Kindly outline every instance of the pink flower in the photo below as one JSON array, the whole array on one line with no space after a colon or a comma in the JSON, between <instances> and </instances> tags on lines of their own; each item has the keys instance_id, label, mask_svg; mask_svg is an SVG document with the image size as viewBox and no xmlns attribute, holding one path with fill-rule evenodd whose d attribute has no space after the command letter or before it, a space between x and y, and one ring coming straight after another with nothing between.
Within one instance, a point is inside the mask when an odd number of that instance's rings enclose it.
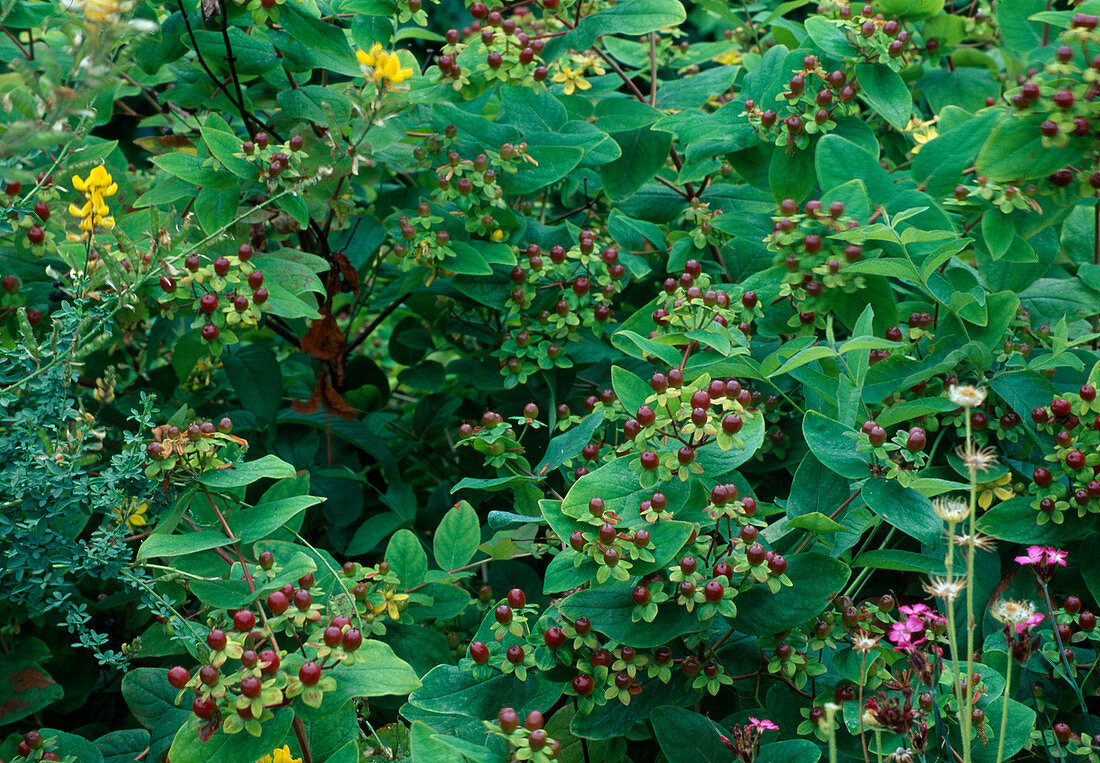
<instances>
[{"instance_id":1,"label":"pink flower","mask_svg":"<svg viewBox=\"0 0 1100 763\"><path fill-rule=\"evenodd\" d=\"M1046 555L1046 562L1051 565L1056 564L1063 567L1066 567L1066 561L1068 557L1068 552L1051 548L1045 549Z\"/></svg>"},{"instance_id":2,"label":"pink flower","mask_svg":"<svg viewBox=\"0 0 1100 763\"><path fill-rule=\"evenodd\" d=\"M945 619L925 604L921 603L910 605L903 605L899 607L899 611L904 614L920 618L930 625L937 623L946 623Z\"/></svg>"},{"instance_id":3,"label":"pink flower","mask_svg":"<svg viewBox=\"0 0 1100 763\"><path fill-rule=\"evenodd\" d=\"M1016 556L1015 561L1022 565L1038 565L1042 566L1053 565L1066 566L1066 560L1068 556L1068 552L1050 547L1043 547L1035 545L1028 547L1026 555Z\"/></svg>"},{"instance_id":4,"label":"pink flower","mask_svg":"<svg viewBox=\"0 0 1100 763\"><path fill-rule=\"evenodd\" d=\"M946 623L945 619L926 605L922 603L899 606L899 611L906 616L904 620L894 623L887 635L888 640L895 645L895 651L910 652L927 641L925 634L928 629L933 629Z\"/></svg>"},{"instance_id":5,"label":"pink flower","mask_svg":"<svg viewBox=\"0 0 1100 763\"><path fill-rule=\"evenodd\" d=\"M749 728L757 729L761 732L769 730L779 730L778 726L770 720L766 719L757 719L751 716L748 721L750 721Z\"/></svg>"},{"instance_id":6,"label":"pink flower","mask_svg":"<svg viewBox=\"0 0 1100 763\"><path fill-rule=\"evenodd\" d=\"M1039 624L1044 620L1044 615L1040 613L1036 613L1023 622L1019 623L1015 626L1015 632L1018 634L1023 634L1026 630L1028 632Z\"/></svg>"},{"instance_id":7,"label":"pink flower","mask_svg":"<svg viewBox=\"0 0 1100 763\"><path fill-rule=\"evenodd\" d=\"M895 645L895 650L908 652L925 642L925 623L920 617L910 614L903 620L893 624L887 636L888 640Z\"/></svg>"}]
</instances>

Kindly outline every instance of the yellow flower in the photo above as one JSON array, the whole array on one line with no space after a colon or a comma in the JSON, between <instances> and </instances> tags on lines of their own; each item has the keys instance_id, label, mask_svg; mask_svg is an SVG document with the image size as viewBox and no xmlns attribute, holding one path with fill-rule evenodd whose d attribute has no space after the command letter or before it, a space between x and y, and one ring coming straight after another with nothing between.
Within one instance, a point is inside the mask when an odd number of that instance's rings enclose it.
<instances>
[{"instance_id":1,"label":"yellow flower","mask_svg":"<svg viewBox=\"0 0 1100 763\"><path fill-rule=\"evenodd\" d=\"M86 0L84 7L84 13L86 22L90 25L100 25L109 23L113 23L117 20L120 9L120 3L116 0Z\"/></svg>"},{"instance_id":2,"label":"yellow flower","mask_svg":"<svg viewBox=\"0 0 1100 763\"><path fill-rule=\"evenodd\" d=\"M373 81L381 87L399 84L414 75L413 69L402 67L398 54L385 51L380 43L376 43L367 51L358 50L356 54L357 59L362 66L371 69L370 76Z\"/></svg>"},{"instance_id":3,"label":"yellow flower","mask_svg":"<svg viewBox=\"0 0 1100 763\"><path fill-rule=\"evenodd\" d=\"M255 763L302 763L301 759L293 757L291 752L289 746L285 745L280 749L275 749L271 755L265 755Z\"/></svg>"},{"instance_id":4,"label":"yellow flower","mask_svg":"<svg viewBox=\"0 0 1100 763\"><path fill-rule=\"evenodd\" d=\"M120 525L125 524L129 530L134 530L147 524L145 516L149 505L145 502L138 503L135 499L131 499L128 505L121 505L114 507L113 512L116 518L116 524Z\"/></svg>"},{"instance_id":5,"label":"yellow flower","mask_svg":"<svg viewBox=\"0 0 1100 763\"><path fill-rule=\"evenodd\" d=\"M577 65L578 73L584 73L588 71L597 76L601 76L606 73L603 60L598 57L595 53L585 53L571 56L571 60Z\"/></svg>"},{"instance_id":6,"label":"yellow flower","mask_svg":"<svg viewBox=\"0 0 1100 763\"><path fill-rule=\"evenodd\" d=\"M400 593L394 593L395 589L391 588L383 592L385 599L383 603L373 606L372 610L375 615L385 612L388 617L393 620L400 620L401 612L399 604L409 598L408 594Z\"/></svg>"},{"instance_id":7,"label":"yellow flower","mask_svg":"<svg viewBox=\"0 0 1100 763\"><path fill-rule=\"evenodd\" d=\"M905 132L909 134L913 139L915 143L914 147L911 149L911 153L915 155L919 152L924 144L937 137L939 134L935 124L936 118L926 121L922 121L914 116L907 126Z\"/></svg>"},{"instance_id":8,"label":"yellow flower","mask_svg":"<svg viewBox=\"0 0 1100 763\"><path fill-rule=\"evenodd\" d=\"M740 50L732 49L712 59L714 62L726 65L733 65L740 64L743 59L743 54Z\"/></svg>"},{"instance_id":9,"label":"yellow flower","mask_svg":"<svg viewBox=\"0 0 1100 763\"><path fill-rule=\"evenodd\" d=\"M563 89L565 94L569 95L573 94L576 90L586 90L591 88L591 84L582 76L583 70L575 70L568 66L562 65L557 73L552 77L552 82L563 83Z\"/></svg>"},{"instance_id":10,"label":"yellow flower","mask_svg":"<svg viewBox=\"0 0 1100 763\"><path fill-rule=\"evenodd\" d=\"M104 199L113 196L119 188L103 165L99 165L90 171L88 177L83 179L75 174L72 179L74 188L85 196L85 203L81 206L70 204L68 213L81 219L79 225L85 237L93 233L96 228L112 228L116 224L110 213L110 209Z\"/></svg>"},{"instance_id":11,"label":"yellow flower","mask_svg":"<svg viewBox=\"0 0 1100 763\"><path fill-rule=\"evenodd\" d=\"M356 54L358 60L361 65L369 67L373 67L377 59L377 54L383 51L380 43L375 43L368 52L359 49Z\"/></svg>"},{"instance_id":12,"label":"yellow flower","mask_svg":"<svg viewBox=\"0 0 1100 763\"><path fill-rule=\"evenodd\" d=\"M983 510L989 508L992 504L995 498L1000 501L1005 501L1015 496L1014 491L1009 486L1012 480L1010 473L1007 472L996 480L988 483L980 484L978 487L979 492L978 503Z\"/></svg>"}]
</instances>

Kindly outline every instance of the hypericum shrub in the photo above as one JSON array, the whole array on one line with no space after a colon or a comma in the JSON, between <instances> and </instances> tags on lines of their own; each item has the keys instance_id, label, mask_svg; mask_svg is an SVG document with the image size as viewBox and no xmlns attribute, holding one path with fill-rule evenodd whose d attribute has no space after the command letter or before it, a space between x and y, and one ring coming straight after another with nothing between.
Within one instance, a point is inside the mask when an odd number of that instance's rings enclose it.
<instances>
[{"instance_id":1,"label":"hypericum shrub","mask_svg":"<svg viewBox=\"0 0 1100 763\"><path fill-rule=\"evenodd\" d=\"M13 3L0 8L0 622L0 758L7 761L350 763L367 760L891 761L1100 760L1095 639L1100 572L1088 546L1100 505L1100 114L1100 2L902 0L722 3L669 0L542 0L501 5L380 0Z\"/></svg>"}]
</instances>

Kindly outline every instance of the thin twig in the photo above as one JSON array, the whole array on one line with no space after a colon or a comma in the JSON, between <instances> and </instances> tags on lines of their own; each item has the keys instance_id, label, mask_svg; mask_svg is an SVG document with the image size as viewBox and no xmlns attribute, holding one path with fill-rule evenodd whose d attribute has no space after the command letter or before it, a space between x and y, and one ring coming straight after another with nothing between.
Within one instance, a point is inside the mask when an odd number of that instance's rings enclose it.
<instances>
[{"instance_id":1,"label":"thin twig","mask_svg":"<svg viewBox=\"0 0 1100 763\"><path fill-rule=\"evenodd\" d=\"M292 724L300 749L302 756L302 763L312 763L312 756L308 739L305 730L303 722L299 716L293 720Z\"/></svg>"},{"instance_id":2,"label":"thin twig","mask_svg":"<svg viewBox=\"0 0 1100 763\"><path fill-rule=\"evenodd\" d=\"M376 328L411 295L411 291L402 295L388 305L363 331L359 336L348 345L345 351L345 355L349 354L356 348L365 341Z\"/></svg>"}]
</instances>

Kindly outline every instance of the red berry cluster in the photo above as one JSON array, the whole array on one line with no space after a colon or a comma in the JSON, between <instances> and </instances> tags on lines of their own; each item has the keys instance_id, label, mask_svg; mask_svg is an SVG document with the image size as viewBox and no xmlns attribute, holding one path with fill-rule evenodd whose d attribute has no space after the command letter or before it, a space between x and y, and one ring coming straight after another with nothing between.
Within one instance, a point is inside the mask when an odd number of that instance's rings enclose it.
<instances>
[{"instance_id":1,"label":"red berry cluster","mask_svg":"<svg viewBox=\"0 0 1100 763\"><path fill-rule=\"evenodd\" d=\"M499 712L495 722L485 721L490 731L507 739L512 748L515 760L529 760L535 763L548 763L561 753L561 744L556 740L549 737L543 727L544 721L542 713L537 710L529 712L521 726L518 712L511 707L504 707Z\"/></svg>"},{"instance_id":2,"label":"red berry cluster","mask_svg":"<svg viewBox=\"0 0 1100 763\"><path fill-rule=\"evenodd\" d=\"M837 6L833 15L833 21L845 34L852 46L858 49L858 57L865 62L887 64L896 70L902 69L907 62L902 57L911 40L910 33L895 19L888 19L881 13L876 13L872 5L864 5L858 15L854 14L851 6L847 4ZM939 48L938 40L931 38L925 40L925 51L934 54Z\"/></svg>"},{"instance_id":3,"label":"red berry cluster","mask_svg":"<svg viewBox=\"0 0 1100 763\"><path fill-rule=\"evenodd\" d=\"M261 724L273 716L273 709L289 705L296 697L311 707L320 706L324 692L336 689L339 667L366 663L359 650L368 634L379 631L372 616L387 611L393 583L388 568L364 569L354 563L345 563L339 584L361 604L350 616L341 614L328 618L321 614L326 607L314 598L315 579L311 572L299 578L296 583L275 587L282 570L269 550L258 553L252 579L266 596L253 602L249 607L217 614L205 639L210 654L194 674L179 665L168 670L168 681L176 690L193 692L192 712L206 723L198 733L206 738L219 728L228 735L244 730L259 736ZM287 637L294 649L281 649L279 639Z\"/></svg>"},{"instance_id":4,"label":"red berry cluster","mask_svg":"<svg viewBox=\"0 0 1100 763\"><path fill-rule=\"evenodd\" d=\"M507 18L504 7L490 7L482 2L474 2L468 9L474 21L463 30L449 29L445 34L445 43L436 62L441 80L452 84L456 91L469 83L468 73L474 72L487 83L500 82L529 87L537 91L548 76L548 70L539 57L545 46L544 40L526 33L517 21L529 15L526 7L514 9L512 16ZM463 69L461 63L472 64L473 68Z\"/></svg>"},{"instance_id":5,"label":"red berry cluster","mask_svg":"<svg viewBox=\"0 0 1100 763\"><path fill-rule=\"evenodd\" d=\"M924 451L928 443L927 433L924 428L917 426L909 427L903 426L895 430L893 437L889 436L887 429L879 425L873 420L865 420L858 433L846 433L856 441L856 451L870 454L872 458L871 470L888 478L897 479L906 486L910 483L914 472L924 467L927 461L927 456Z\"/></svg>"},{"instance_id":6,"label":"red berry cluster","mask_svg":"<svg viewBox=\"0 0 1100 763\"><path fill-rule=\"evenodd\" d=\"M506 301L507 324L512 330L495 354L500 359L507 386L523 383L529 375L541 369L573 366L565 351L569 342L582 339L589 331L599 337L605 333L613 317L612 300L628 283L627 272L617 248L607 246L597 253L597 235L583 230L573 246L553 245L547 251L535 243L516 250L520 263L509 272L512 288Z\"/></svg>"},{"instance_id":7,"label":"red berry cluster","mask_svg":"<svg viewBox=\"0 0 1100 763\"><path fill-rule=\"evenodd\" d=\"M596 529L575 530L569 537L570 547L575 551L593 560L600 566L597 572L597 582L603 583L612 577L623 582L629 580L634 561L654 562L652 551L654 547L650 531L644 527L618 530L617 525L622 524L622 517L606 508L604 500L594 496L588 503L588 511L585 516L576 518L593 525ZM653 495L664 504L664 497L658 493Z\"/></svg>"},{"instance_id":8,"label":"red berry cluster","mask_svg":"<svg viewBox=\"0 0 1100 763\"><path fill-rule=\"evenodd\" d=\"M29 763L33 761L64 761L64 763L77 763L73 756L66 756L63 760L51 748L57 745L57 737L45 737L37 730L25 732L15 748L19 758L12 758L12 763Z\"/></svg>"},{"instance_id":9,"label":"red berry cluster","mask_svg":"<svg viewBox=\"0 0 1100 763\"><path fill-rule=\"evenodd\" d=\"M272 190L278 187L279 181L299 177L302 159L308 157L303 152L304 139L299 135L294 135L283 145L274 145L266 132L258 132L250 139L242 142L240 150L236 155L257 165L257 180L266 181Z\"/></svg>"},{"instance_id":10,"label":"red berry cluster","mask_svg":"<svg viewBox=\"0 0 1100 763\"><path fill-rule=\"evenodd\" d=\"M152 430L152 440L146 445L146 453L150 460L145 472L150 478L179 476L188 477L200 474L225 462L220 456L222 449L230 445L247 448L247 441L231 434L233 423L228 417L223 417L217 425L209 421L196 420L182 428L173 424L167 424L156 427Z\"/></svg>"},{"instance_id":11,"label":"red berry cluster","mask_svg":"<svg viewBox=\"0 0 1100 763\"><path fill-rule=\"evenodd\" d=\"M777 109L760 107L752 99L745 102L745 114L760 137L780 147L805 149L809 145L811 136L828 132L836 127L836 119L855 112L854 101L858 91L858 82L839 69L827 73L816 56L810 55L804 58L802 68L795 70L780 98L787 101Z\"/></svg>"},{"instance_id":12,"label":"red berry cluster","mask_svg":"<svg viewBox=\"0 0 1100 763\"><path fill-rule=\"evenodd\" d=\"M864 252L861 242L850 235L837 236L859 226L857 221L845 215L845 205L839 201L831 202L826 210L821 201L807 201L801 214L794 200L787 199L780 203L779 215L773 217L773 231L765 240L769 250L773 251L775 264L784 266L788 274L780 295L788 299L796 314L789 319L788 325L811 331L816 327L823 328L831 290L850 294L864 286L864 278L845 271L846 266L863 258Z\"/></svg>"},{"instance_id":13,"label":"red berry cluster","mask_svg":"<svg viewBox=\"0 0 1100 763\"><path fill-rule=\"evenodd\" d=\"M1090 383L1086 383L1075 393L1069 393L1054 399L1049 406L1040 406L1032 410L1031 417L1038 429L1054 435L1054 451L1044 456L1051 466L1035 468L1032 474L1031 492L1033 497L1032 507L1038 510L1040 524L1052 519L1057 523L1061 522L1065 511L1075 505L1078 517L1100 512L1100 403L1097 399L1097 388Z\"/></svg>"},{"instance_id":14,"label":"red berry cluster","mask_svg":"<svg viewBox=\"0 0 1100 763\"><path fill-rule=\"evenodd\" d=\"M179 262L165 265L165 274L159 278L159 307L169 314L183 308L192 309L196 315L191 327L200 329L201 336L209 345L212 353L219 354L225 345L237 342L233 328L255 326L269 298L269 292L264 286L264 274L250 263L254 253L252 244L239 245L235 254L199 255L194 253L187 255Z\"/></svg>"},{"instance_id":15,"label":"red berry cluster","mask_svg":"<svg viewBox=\"0 0 1100 763\"><path fill-rule=\"evenodd\" d=\"M1033 68L1017 78L1017 87L1006 92L1006 97L1019 114L1042 116L1038 127L1043 147L1066 147L1072 139L1096 141L1100 108L1096 99L1100 89L1100 55L1089 56L1089 48L1100 43L1100 21L1097 16L1084 13L1074 13L1068 26L1058 37L1060 44L1055 50L1054 59L1040 70ZM1100 189L1100 172L1063 168L1047 178L1054 186L1063 188L1077 182L1082 195L1091 195Z\"/></svg>"},{"instance_id":16,"label":"red berry cluster","mask_svg":"<svg viewBox=\"0 0 1100 763\"><path fill-rule=\"evenodd\" d=\"M454 125L447 125L441 134L434 133L425 137L423 144L414 148L414 155L421 169L431 174L431 196L418 204L415 214L400 215L396 218L397 230L391 250L405 270L420 266L460 269L462 259L457 251L462 234L484 236L491 241L502 242L506 235L495 218L506 208L499 182L502 175L516 173L519 163L526 160L526 144L505 143L495 151L486 152L474 144L462 145L457 141L458 131Z\"/></svg>"},{"instance_id":17,"label":"red berry cluster","mask_svg":"<svg viewBox=\"0 0 1100 763\"><path fill-rule=\"evenodd\" d=\"M687 383L680 368L673 368L667 374L656 372L649 381L652 393L623 426L624 439L640 457L631 467L641 472L642 487L651 487L676 475L685 481L689 474L700 474L705 470L696 460L698 449L715 442L721 451L745 447L739 434L744 425L759 414L746 408L752 395L735 380L711 379L707 373Z\"/></svg>"},{"instance_id":18,"label":"red berry cluster","mask_svg":"<svg viewBox=\"0 0 1100 763\"><path fill-rule=\"evenodd\" d=\"M19 225L25 232L25 240L32 254L37 257L43 257L48 249L46 245L48 241L52 243L53 235L47 231L46 224L52 215L48 202L57 198L60 194L53 184L53 176L47 177L44 172L38 174L37 181L38 187L37 198L31 210L16 205L15 210L21 214ZM23 185L20 181L10 180L4 183L4 195L8 197L12 204L23 191Z\"/></svg>"},{"instance_id":19,"label":"red berry cluster","mask_svg":"<svg viewBox=\"0 0 1100 763\"><path fill-rule=\"evenodd\" d=\"M651 340L662 334L685 334L691 332L712 331L740 343L752 334L752 322L764 314L755 291L737 291L730 292L716 285L712 288L710 275L703 272L702 264L698 260L690 259L685 262L683 271L678 278L665 278L662 287L663 295L659 295L656 309L651 316L658 329L648 334ZM696 340L677 346L678 350L690 352L699 347ZM727 330L732 327L738 329L744 337L738 337Z\"/></svg>"}]
</instances>

